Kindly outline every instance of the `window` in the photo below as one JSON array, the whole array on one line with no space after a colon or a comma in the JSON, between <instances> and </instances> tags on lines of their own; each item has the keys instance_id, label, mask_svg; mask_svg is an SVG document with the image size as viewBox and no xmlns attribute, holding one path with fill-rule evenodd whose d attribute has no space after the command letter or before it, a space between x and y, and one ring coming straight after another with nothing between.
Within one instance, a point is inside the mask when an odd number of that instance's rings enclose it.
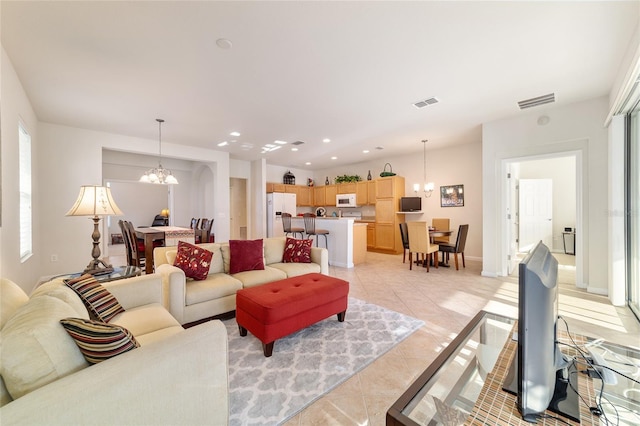
<instances>
[{"instance_id":1,"label":"window","mask_svg":"<svg viewBox=\"0 0 640 426\"><path fill-rule=\"evenodd\" d=\"M627 257L628 289L628 305L640 320L640 215L637 214L640 209L640 112L637 108L631 115L629 136L627 140L626 155L626 170L627 178L626 199Z\"/></svg>"},{"instance_id":2,"label":"window","mask_svg":"<svg viewBox=\"0 0 640 426\"><path fill-rule=\"evenodd\" d=\"M31 169L31 138L29 134L20 122L18 127L19 139L19 190L20 204L19 208L20 232L20 256L22 262L31 256L32 252L32 192Z\"/></svg>"}]
</instances>

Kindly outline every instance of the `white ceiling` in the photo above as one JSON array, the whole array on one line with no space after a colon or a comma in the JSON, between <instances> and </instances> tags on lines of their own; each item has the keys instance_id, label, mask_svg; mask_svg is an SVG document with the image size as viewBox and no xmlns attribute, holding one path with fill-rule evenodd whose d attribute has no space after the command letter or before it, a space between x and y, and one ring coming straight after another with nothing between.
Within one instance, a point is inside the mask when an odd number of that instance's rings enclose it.
<instances>
[{"instance_id":1,"label":"white ceiling","mask_svg":"<svg viewBox=\"0 0 640 426\"><path fill-rule=\"evenodd\" d=\"M609 94L639 17L639 2L399 2L337 2L198 2L176 1L154 2L11 2L1 1L1 45L6 49L40 121L158 140L156 118L163 118L162 141L229 151L232 158L251 160L261 157L260 147L275 140L306 142L294 153L289 145L265 155L269 164L314 169L422 151L421 139L429 139L429 148L480 141L482 123L521 114L516 101L555 92L557 106ZM420 110L412 103L434 96L441 102ZM232 49L223 50L215 44L221 37L232 41ZM231 141L228 147L218 148L218 142ZM240 138L228 136L233 130L241 133ZM550 106L536 107L542 113ZM243 151L243 143L254 147Z\"/></svg>"}]
</instances>

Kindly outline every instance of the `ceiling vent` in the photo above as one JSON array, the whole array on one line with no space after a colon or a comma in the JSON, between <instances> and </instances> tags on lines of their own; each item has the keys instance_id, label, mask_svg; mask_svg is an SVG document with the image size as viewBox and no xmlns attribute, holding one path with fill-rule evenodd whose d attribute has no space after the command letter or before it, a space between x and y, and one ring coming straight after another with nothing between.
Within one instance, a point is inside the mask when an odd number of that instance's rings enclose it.
<instances>
[{"instance_id":1,"label":"ceiling vent","mask_svg":"<svg viewBox=\"0 0 640 426\"><path fill-rule=\"evenodd\" d=\"M301 145L305 143L302 141L296 141L291 144L293 145Z\"/></svg>"},{"instance_id":2,"label":"ceiling vent","mask_svg":"<svg viewBox=\"0 0 640 426\"><path fill-rule=\"evenodd\" d=\"M378 150L382 150L385 149L381 146L378 146L374 149Z\"/></svg>"},{"instance_id":3,"label":"ceiling vent","mask_svg":"<svg viewBox=\"0 0 640 426\"><path fill-rule=\"evenodd\" d=\"M432 97L425 100L419 101L413 104L416 108L423 108L434 104L439 103L439 100L437 98L433 97Z\"/></svg>"},{"instance_id":4,"label":"ceiling vent","mask_svg":"<svg viewBox=\"0 0 640 426\"><path fill-rule=\"evenodd\" d=\"M533 98L517 102L521 110L555 102L555 93L549 94Z\"/></svg>"}]
</instances>

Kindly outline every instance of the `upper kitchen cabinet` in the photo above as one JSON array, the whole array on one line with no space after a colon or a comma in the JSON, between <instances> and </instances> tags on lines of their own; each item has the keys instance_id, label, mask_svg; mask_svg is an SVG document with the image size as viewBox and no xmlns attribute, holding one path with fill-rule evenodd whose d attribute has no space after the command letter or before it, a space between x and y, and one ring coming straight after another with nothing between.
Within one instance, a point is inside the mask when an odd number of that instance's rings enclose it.
<instances>
[{"instance_id":1,"label":"upper kitchen cabinet","mask_svg":"<svg viewBox=\"0 0 640 426\"><path fill-rule=\"evenodd\" d=\"M356 185L355 181L350 183L343 183L335 185L337 188L337 194L351 194L356 193Z\"/></svg>"}]
</instances>

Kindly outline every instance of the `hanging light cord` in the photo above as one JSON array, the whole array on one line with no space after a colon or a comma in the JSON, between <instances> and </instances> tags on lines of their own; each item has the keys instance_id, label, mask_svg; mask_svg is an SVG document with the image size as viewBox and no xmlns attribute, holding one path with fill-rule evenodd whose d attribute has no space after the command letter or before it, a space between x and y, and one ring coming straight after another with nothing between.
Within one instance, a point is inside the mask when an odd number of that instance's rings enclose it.
<instances>
[{"instance_id":1,"label":"hanging light cord","mask_svg":"<svg viewBox=\"0 0 640 426\"><path fill-rule=\"evenodd\" d=\"M160 168L162 168L161 161L162 156L161 147L161 126L164 121L163 119L156 119L156 120L159 124L159 155L158 160Z\"/></svg>"},{"instance_id":2,"label":"hanging light cord","mask_svg":"<svg viewBox=\"0 0 640 426\"><path fill-rule=\"evenodd\" d=\"M428 140L424 139L426 140L422 140L423 144L423 184L424 186L427 182L426 177L426 143Z\"/></svg>"}]
</instances>

